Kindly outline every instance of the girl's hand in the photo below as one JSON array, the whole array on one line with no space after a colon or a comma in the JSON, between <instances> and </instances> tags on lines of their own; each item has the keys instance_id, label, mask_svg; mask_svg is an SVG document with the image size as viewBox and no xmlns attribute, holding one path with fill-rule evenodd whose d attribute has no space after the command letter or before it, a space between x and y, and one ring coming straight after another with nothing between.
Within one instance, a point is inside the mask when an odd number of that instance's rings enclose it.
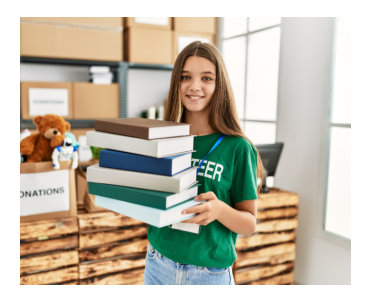
<instances>
[{"instance_id":1,"label":"girl's hand","mask_svg":"<svg viewBox=\"0 0 371 302\"><path fill-rule=\"evenodd\" d=\"M212 191L210 191L199 195L193 200L198 201L206 200L205 202L182 211L182 214L187 214L194 213L197 215L189 219L181 222L188 223L193 223L203 225L207 225L220 217L224 203L224 202L220 201Z\"/></svg>"}]
</instances>

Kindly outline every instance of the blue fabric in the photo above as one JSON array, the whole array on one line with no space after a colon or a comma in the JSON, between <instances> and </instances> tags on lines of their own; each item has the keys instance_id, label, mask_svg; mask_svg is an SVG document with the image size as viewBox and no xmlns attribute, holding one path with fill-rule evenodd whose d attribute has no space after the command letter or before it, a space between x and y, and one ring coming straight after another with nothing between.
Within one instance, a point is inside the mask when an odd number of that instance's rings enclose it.
<instances>
[{"instance_id":1,"label":"blue fabric","mask_svg":"<svg viewBox=\"0 0 371 302\"><path fill-rule=\"evenodd\" d=\"M144 284L147 285L234 285L233 273L232 272L232 267L222 268L201 267L192 265L182 264L173 261L162 255L149 244L147 248L147 251L145 263Z\"/></svg>"}]
</instances>

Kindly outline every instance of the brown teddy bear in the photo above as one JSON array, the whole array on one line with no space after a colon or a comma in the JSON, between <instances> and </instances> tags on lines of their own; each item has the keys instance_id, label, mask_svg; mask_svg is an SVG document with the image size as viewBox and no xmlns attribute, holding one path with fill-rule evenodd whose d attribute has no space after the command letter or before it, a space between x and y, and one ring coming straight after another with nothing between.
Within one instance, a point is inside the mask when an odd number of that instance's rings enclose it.
<instances>
[{"instance_id":1,"label":"brown teddy bear","mask_svg":"<svg viewBox=\"0 0 371 302\"><path fill-rule=\"evenodd\" d=\"M66 121L61 117L57 115L53 114L47 114L43 116L37 115L39 116L34 117L33 122L37 127L38 133L30 135L21 140L20 145L20 153L27 156L27 162L51 161L52 153L55 147L62 145L64 138L65 132L70 130L70 123Z\"/></svg>"}]
</instances>

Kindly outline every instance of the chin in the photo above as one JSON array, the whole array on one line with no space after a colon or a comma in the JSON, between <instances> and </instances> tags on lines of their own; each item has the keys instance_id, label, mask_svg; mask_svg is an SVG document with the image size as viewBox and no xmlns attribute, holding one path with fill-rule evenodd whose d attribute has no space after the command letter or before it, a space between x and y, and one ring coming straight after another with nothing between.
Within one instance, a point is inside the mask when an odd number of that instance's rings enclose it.
<instances>
[{"instance_id":1,"label":"chin","mask_svg":"<svg viewBox=\"0 0 371 302\"><path fill-rule=\"evenodd\" d=\"M192 112L200 112L204 110L205 109L204 107L194 106L185 106L186 110Z\"/></svg>"}]
</instances>

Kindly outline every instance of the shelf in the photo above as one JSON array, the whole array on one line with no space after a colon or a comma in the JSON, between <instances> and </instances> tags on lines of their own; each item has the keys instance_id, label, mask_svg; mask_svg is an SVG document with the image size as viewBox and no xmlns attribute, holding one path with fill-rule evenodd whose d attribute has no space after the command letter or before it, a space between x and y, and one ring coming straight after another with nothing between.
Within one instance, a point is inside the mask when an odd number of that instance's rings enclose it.
<instances>
[{"instance_id":1,"label":"shelf","mask_svg":"<svg viewBox=\"0 0 371 302\"><path fill-rule=\"evenodd\" d=\"M142 69L159 70L170 70L170 72L173 68L173 65L163 64L142 64L136 63L124 62L127 63L129 68L136 69Z\"/></svg>"},{"instance_id":2,"label":"shelf","mask_svg":"<svg viewBox=\"0 0 371 302\"><path fill-rule=\"evenodd\" d=\"M128 68L139 69L163 70L172 70L174 65L166 64L144 64L128 62L97 61L91 60L77 60L73 59L51 58L34 57L20 56L20 62L23 63L47 64L70 65L90 66L93 65L103 66L118 67L122 63L127 64Z\"/></svg>"},{"instance_id":3,"label":"shelf","mask_svg":"<svg viewBox=\"0 0 371 302\"><path fill-rule=\"evenodd\" d=\"M66 59L56 58L51 58L33 57L29 57L21 56L20 58L20 62L23 63L47 64L69 65L91 66L92 65L104 66L117 67L119 66L119 62L105 61L83 60Z\"/></svg>"},{"instance_id":4,"label":"shelf","mask_svg":"<svg viewBox=\"0 0 371 302\"><path fill-rule=\"evenodd\" d=\"M90 66L94 65L101 66L109 66L113 69L115 82L119 83L120 95L120 117L124 118L128 117L128 106L127 102L128 92L128 73L129 69L155 70L164 71L173 71L173 65L165 64L144 64L128 62L124 61L116 62L104 61L82 60L55 58L29 57L27 56L20 56L20 63L47 64L69 65L82 66ZM68 120L71 124L71 128L94 128L94 120ZM20 128L23 129L27 128L32 129L36 128L32 121L33 120L24 120L20 119Z\"/></svg>"},{"instance_id":5,"label":"shelf","mask_svg":"<svg viewBox=\"0 0 371 302\"><path fill-rule=\"evenodd\" d=\"M64 119L67 121L71 124L71 128L94 128L94 120L80 120L68 119ZM32 129L36 129L36 127L32 120L22 120L21 118L20 124L20 128L23 129L27 129L25 128Z\"/></svg>"}]
</instances>

